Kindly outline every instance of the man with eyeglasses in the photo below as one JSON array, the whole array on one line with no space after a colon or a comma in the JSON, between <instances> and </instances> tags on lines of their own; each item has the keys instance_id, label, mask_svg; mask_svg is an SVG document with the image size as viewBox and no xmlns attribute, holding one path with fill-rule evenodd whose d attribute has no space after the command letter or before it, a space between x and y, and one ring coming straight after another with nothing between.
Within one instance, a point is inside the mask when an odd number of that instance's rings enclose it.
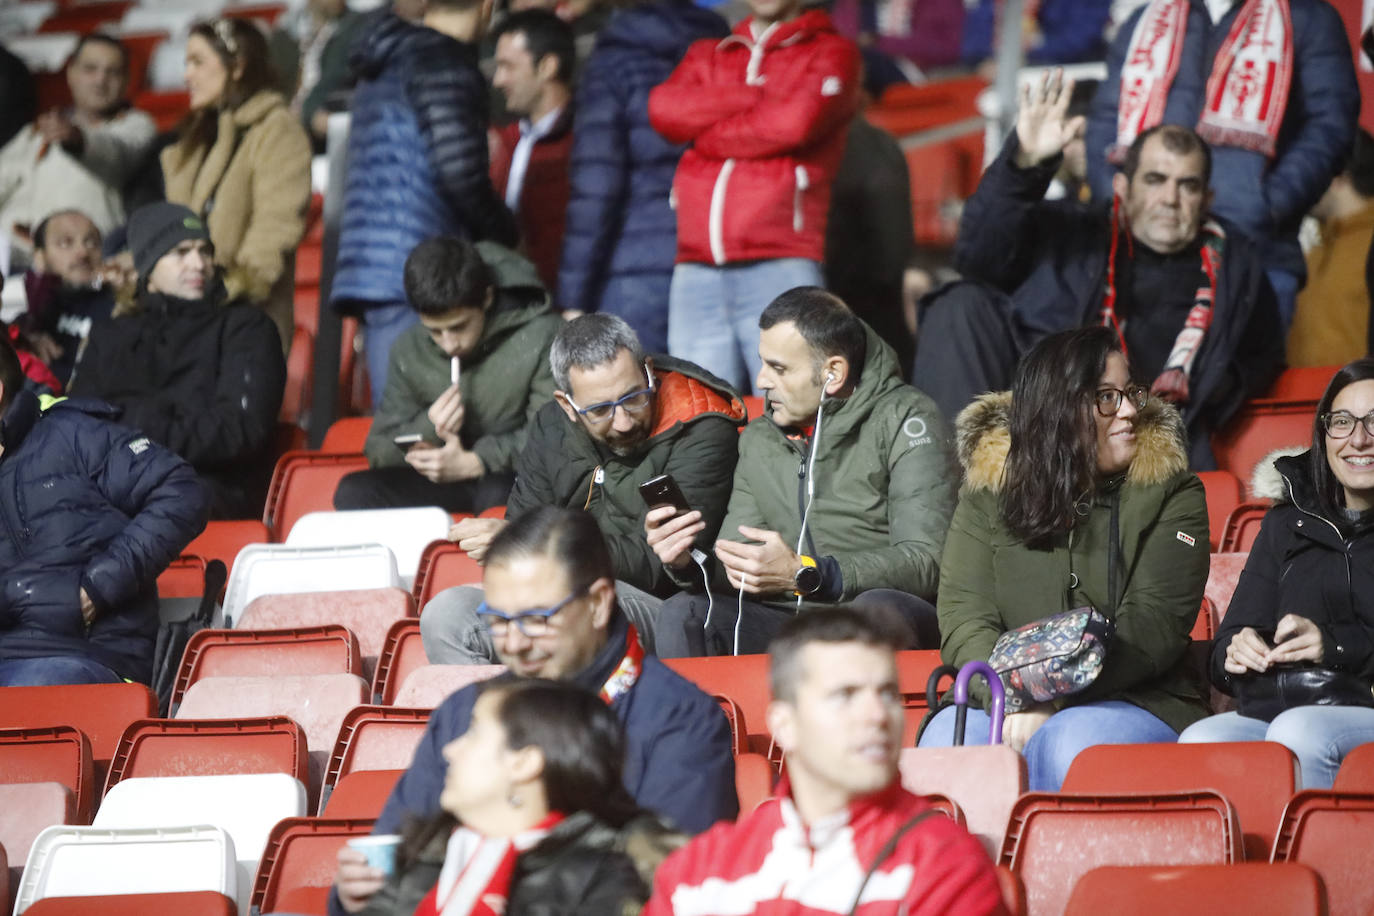
<instances>
[{"instance_id":1,"label":"man with eyeglasses","mask_svg":"<svg viewBox=\"0 0 1374 916\"><path fill-rule=\"evenodd\" d=\"M498 657L514 674L570 682L599 694L621 721L626 739L624 784L639 805L665 817L685 832L698 833L720 820L733 820L738 813L730 730L718 703L645 651L618 603L613 556L590 514L576 509L542 507L513 517L491 541L483 579L486 597L477 608L495 640ZM398 833L407 822L422 821L439 812L439 797L448 772L443 747L467 731L481 684L456 691L434 710L411 763L374 824L373 834ZM360 851L341 848L330 913L359 912L385 883L385 873L368 867Z\"/></svg>"},{"instance_id":2,"label":"man with eyeglasses","mask_svg":"<svg viewBox=\"0 0 1374 916\"><path fill-rule=\"evenodd\" d=\"M1104 324L1118 332L1134 373L1158 396L1178 406L1188 431L1190 466L1197 471L1216 467L1209 439L1247 399L1262 393L1284 365L1284 336L1275 295L1256 244L1212 215L1212 153L1206 142L1190 128L1167 123L1142 131L1132 142L1114 179L1112 206L1088 208L1076 203L1042 200L1069 144L1081 135L1084 119L1067 115L1074 82L1056 74L1023 91L1016 127L963 211L954 263L966 279L929 296L922 307L912 383L929 393L951 419L982 391L1008 389L1016 363L1041 337L1073 327Z\"/></svg>"},{"instance_id":3,"label":"man with eyeglasses","mask_svg":"<svg viewBox=\"0 0 1374 916\"><path fill-rule=\"evenodd\" d=\"M688 362L665 356L646 357L634 332L621 317L596 312L564 324L551 346L550 361L555 386L554 401L545 405L530 423L526 445L516 462L516 481L507 503L508 519L535 506L562 506L588 510L606 537L613 559L620 606L634 624L646 649L655 651L655 622L662 600L678 588L644 537L647 507L637 487L657 475L671 474L691 508L701 514L700 545L709 547L724 515L737 455L738 427L746 417L741 399L726 383ZM483 593L475 587L459 587L439 593L420 617L424 645L431 663L488 665L497 657L490 635L475 615ZM465 519L452 527L449 537L480 563L504 519Z\"/></svg>"}]
</instances>

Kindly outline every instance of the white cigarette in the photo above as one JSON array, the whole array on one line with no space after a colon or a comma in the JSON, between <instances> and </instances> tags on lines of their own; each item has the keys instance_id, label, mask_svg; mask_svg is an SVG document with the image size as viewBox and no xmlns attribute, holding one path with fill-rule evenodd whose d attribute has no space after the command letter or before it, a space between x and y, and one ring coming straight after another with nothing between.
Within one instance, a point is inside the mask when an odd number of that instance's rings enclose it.
<instances>
[{"instance_id":1,"label":"white cigarette","mask_svg":"<svg viewBox=\"0 0 1374 916\"><path fill-rule=\"evenodd\" d=\"M460 378L460 358L454 355L451 359L451 385L458 385Z\"/></svg>"}]
</instances>

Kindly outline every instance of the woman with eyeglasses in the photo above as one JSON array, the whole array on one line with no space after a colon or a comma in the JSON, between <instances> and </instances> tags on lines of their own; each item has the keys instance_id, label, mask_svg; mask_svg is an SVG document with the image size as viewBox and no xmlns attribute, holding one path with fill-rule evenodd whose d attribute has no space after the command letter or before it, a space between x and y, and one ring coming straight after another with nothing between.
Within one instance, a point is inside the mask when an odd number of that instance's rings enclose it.
<instances>
[{"instance_id":1,"label":"woman with eyeglasses","mask_svg":"<svg viewBox=\"0 0 1374 916\"><path fill-rule=\"evenodd\" d=\"M265 310L277 325L285 350L292 339L295 253L305 231L304 217L310 200L311 148L309 138L278 90L265 36L250 20L222 18L193 25L186 42L185 75L191 110L179 128L178 140L160 153L167 201L185 205L206 220L230 301L241 298Z\"/></svg>"},{"instance_id":2,"label":"woman with eyeglasses","mask_svg":"<svg viewBox=\"0 0 1374 916\"><path fill-rule=\"evenodd\" d=\"M1330 788L1345 754L1361 743L1374 741L1374 594L1374 359L1362 358L1336 372L1319 402L1308 451L1265 460L1255 474L1254 492L1277 501L1265 517L1211 649L1211 683L1228 694L1243 694L1251 683L1294 669L1335 672L1334 682L1297 694L1269 721L1235 711L1203 719L1183 732L1180 742L1272 740L1286 745L1299 758L1303 788ZM1253 711L1242 701L1241 711Z\"/></svg>"},{"instance_id":3,"label":"woman with eyeglasses","mask_svg":"<svg viewBox=\"0 0 1374 916\"><path fill-rule=\"evenodd\" d=\"M637 806L622 784L624 741L616 716L598 696L575 685L553 681L508 678L489 682L476 701L468 730L443 748L448 767L436 817L411 824L403 836L394 873L360 912L368 916L494 916L504 913L552 916L601 916L636 912L648 898L653 872L663 857L685 839Z\"/></svg>"},{"instance_id":4,"label":"woman with eyeglasses","mask_svg":"<svg viewBox=\"0 0 1374 916\"><path fill-rule=\"evenodd\" d=\"M943 661L957 666L988 658L1002 633L1089 604L1116 623L1100 671L1087 688L1007 716L1002 740L1025 756L1031 791L1058 791L1073 758L1086 746L1105 743L1174 742L1181 730L1207 714L1186 657L1209 569L1208 521L1203 485L1188 469L1183 427L1177 411L1132 381L1126 356L1114 331L1099 326L1050 335L1033 348L1018 367L1011 392L984 395L958 417L958 447L966 478L943 553L938 599ZM951 745L955 710L944 709L933 718L919 742L923 746ZM989 718L981 709L969 709L966 743L987 743ZM974 689L982 705L987 693Z\"/></svg>"}]
</instances>

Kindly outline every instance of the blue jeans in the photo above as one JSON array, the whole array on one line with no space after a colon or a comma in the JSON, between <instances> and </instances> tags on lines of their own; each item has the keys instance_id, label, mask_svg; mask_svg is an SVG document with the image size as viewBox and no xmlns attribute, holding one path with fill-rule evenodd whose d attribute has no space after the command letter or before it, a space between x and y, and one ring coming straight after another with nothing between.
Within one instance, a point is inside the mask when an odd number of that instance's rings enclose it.
<instances>
[{"instance_id":1,"label":"blue jeans","mask_svg":"<svg viewBox=\"0 0 1374 916\"><path fill-rule=\"evenodd\" d=\"M1067 708L1052 715L1031 737L1023 750L1028 770L1028 787L1030 791L1059 792L1070 765L1079 752L1090 746L1102 744L1171 743L1177 740L1178 734L1164 722L1143 709L1125 701L1101 701ZM953 745L955 709L947 706L931 720L919 742L920 747L947 747ZM965 745L988 745L990 718L982 709L970 708L967 715Z\"/></svg>"},{"instance_id":2,"label":"blue jeans","mask_svg":"<svg viewBox=\"0 0 1374 916\"><path fill-rule=\"evenodd\" d=\"M1296 306L1296 297L1299 291L1300 283L1297 275L1281 268L1268 268L1265 273L1275 294L1282 328L1285 334L1291 326Z\"/></svg>"},{"instance_id":3,"label":"blue jeans","mask_svg":"<svg viewBox=\"0 0 1374 916\"><path fill-rule=\"evenodd\" d=\"M1301 789L1330 789L1345 755L1359 744L1374 741L1374 709L1361 707L1319 706L1304 706L1285 711L1269 722L1229 712L1205 718L1185 729L1179 738L1179 742L1194 743L1267 740L1282 744L1290 749L1298 759L1301 767Z\"/></svg>"},{"instance_id":4,"label":"blue jeans","mask_svg":"<svg viewBox=\"0 0 1374 916\"><path fill-rule=\"evenodd\" d=\"M804 258L784 258L721 266L681 262L675 267L669 292L668 347L671 355L697 364L745 393L751 391L762 364L758 355L759 315L777 295L799 286L823 286L820 263Z\"/></svg>"},{"instance_id":5,"label":"blue jeans","mask_svg":"<svg viewBox=\"0 0 1374 916\"><path fill-rule=\"evenodd\" d=\"M362 313L362 322L364 329L364 353L368 371L372 407L374 411L379 407L385 386L390 350L401 333L418 321L418 314L407 302L370 304Z\"/></svg>"},{"instance_id":6,"label":"blue jeans","mask_svg":"<svg viewBox=\"0 0 1374 916\"><path fill-rule=\"evenodd\" d=\"M46 657L0 661L0 687L116 683L121 683L124 679L111 669L91 659L74 656Z\"/></svg>"}]
</instances>

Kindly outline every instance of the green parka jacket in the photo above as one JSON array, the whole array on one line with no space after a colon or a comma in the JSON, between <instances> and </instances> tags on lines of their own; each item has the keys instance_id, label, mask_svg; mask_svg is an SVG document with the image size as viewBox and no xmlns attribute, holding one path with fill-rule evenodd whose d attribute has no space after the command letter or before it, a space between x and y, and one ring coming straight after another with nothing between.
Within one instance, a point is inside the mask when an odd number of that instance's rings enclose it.
<instances>
[{"instance_id":1,"label":"green parka jacket","mask_svg":"<svg viewBox=\"0 0 1374 916\"><path fill-rule=\"evenodd\" d=\"M939 560L956 495L958 477L950 428L929 396L904 383L893 350L869 329L867 354L858 385L849 397L825 399L815 469L814 498L801 553L816 558L825 578L820 596L830 600L803 604L816 607L849 599L870 588L890 588L933 600L939 576ZM752 421L741 435L732 493L720 537L740 541L739 525L777 531L785 544L796 550L807 500L806 475L810 441L795 430L781 428L767 415ZM718 587L729 591L718 563ZM789 595L774 600L795 604Z\"/></svg>"},{"instance_id":2,"label":"green parka jacket","mask_svg":"<svg viewBox=\"0 0 1374 916\"><path fill-rule=\"evenodd\" d=\"M955 665L987 658L1002 632L1089 603L1116 621L1116 630L1099 678L1086 691L1055 701L1060 708L1093 701L1124 700L1148 711L1178 731L1207 714L1200 686L1187 651L1209 571L1209 531L1204 489L1199 479L1188 470L1183 428L1176 410L1153 398L1136 421L1137 454L1128 471L1104 483L1077 525L1050 549L1030 549L1006 528L997 504L1009 442L1010 393L993 393L976 400L956 420L965 483L944 548L938 608L944 662ZM1119 557L1117 596L1109 595L1108 557L1113 503L1118 503Z\"/></svg>"},{"instance_id":3,"label":"green parka jacket","mask_svg":"<svg viewBox=\"0 0 1374 916\"><path fill-rule=\"evenodd\" d=\"M537 276L534 266L522 256L492 242L477 242L476 249L493 273L496 293L475 352L462 360L460 382L465 413L460 437L465 447L477 453L487 473L510 472L525 442L527 425L542 406L551 402L554 385L548 357L552 341L563 323ZM391 350L386 385L364 448L371 468L403 466L405 451L393 441L398 435L417 434L435 445L440 441L427 415L429 407L450 384L450 359L419 323L402 332Z\"/></svg>"}]
</instances>

